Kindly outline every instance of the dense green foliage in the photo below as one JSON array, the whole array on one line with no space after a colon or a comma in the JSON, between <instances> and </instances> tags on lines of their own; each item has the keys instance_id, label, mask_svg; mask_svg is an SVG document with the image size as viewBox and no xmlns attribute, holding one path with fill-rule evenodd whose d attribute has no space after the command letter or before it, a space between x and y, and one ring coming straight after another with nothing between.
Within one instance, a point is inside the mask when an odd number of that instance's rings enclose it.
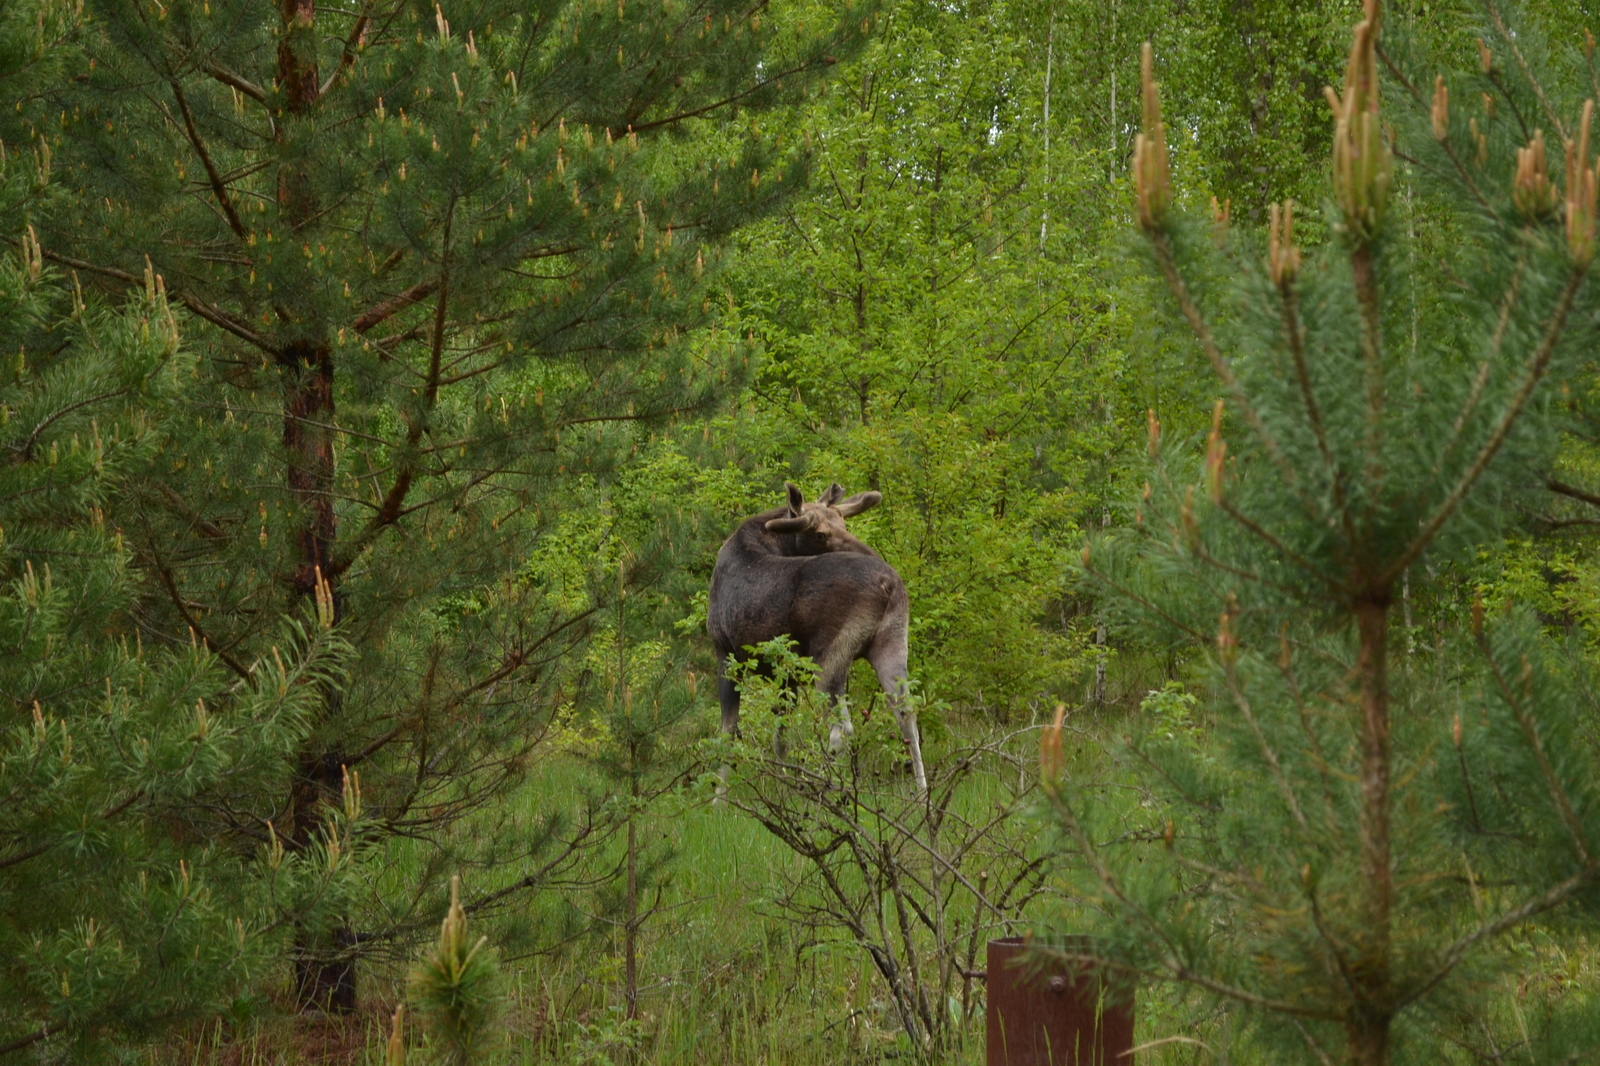
<instances>
[{"instance_id":1,"label":"dense green foliage","mask_svg":"<svg viewBox=\"0 0 1600 1066\"><path fill-rule=\"evenodd\" d=\"M170 441L170 406L185 390L197 366L156 274L113 308L45 264L33 225L59 205L48 148L0 154L0 227L12 249L0 262L0 343L11 356L0 380L0 499L5 500L0 682L9 710L0 747L0 915L1 1046L18 1051L52 1036L76 1058L88 1058L108 1041L138 1038L227 1007L275 963L283 920L333 913L350 888L347 827L323 822L305 855L285 861L264 820L239 833L237 819L272 816L247 806L251 792L288 787L288 755L306 737L313 707L342 664L344 643L315 625L280 622L268 655L234 679L215 656L191 643L147 646L138 619L139 576L123 531L113 524L121 486L150 468ZM8 55L0 77L36 86L59 75L50 50ZM65 29L61 11L23 5L6 13L49 33Z\"/></svg>"},{"instance_id":2,"label":"dense green foliage","mask_svg":"<svg viewBox=\"0 0 1600 1066\"><path fill-rule=\"evenodd\" d=\"M722 0L20 0L0 9L0 634L0 1057L76 1058L209 1036L234 1052L312 1007L339 1014L407 1001L389 1057L555 1061L875 1061L883 1055L976 1062L983 939L1028 928L1103 934L1098 959L1141 975L1143 1060L1324 1061L1557 1060L1590 1047L1592 891L1600 478L1581 173L1562 167L1586 98L1600 95L1588 7L1494 0L1395 3L1383 13L1380 126L1332 122L1324 85L1345 86L1356 0L885 0L848 5ZM898 569L911 593L911 668L934 789L914 797L870 670L850 694L863 718L847 752L824 750L832 710L801 695L809 669L777 649L748 677L748 737L718 741L704 595L718 547L740 518L780 503L784 480L884 494L850 528ZM1141 95L1140 42L1163 89L1165 163ZM1022 814L1046 781L1059 837ZM1036 732L1060 714L1040 776ZM1268 220L1294 200L1294 236Z\"/></svg>"},{"instance_id":3,"label":"dense green foliage","mask_svg":"<svg viewBox=\"0 0 1600 1066\"><path fill-rule=\"evenodd\" d=\"M143 604L151 641L186 645L192 633L238 674L322 586L357 655L344 684L311 712L290 787L257 795L241 780L241 803L271 809L291 851L305 849L349 768L364 774L369 838L426 835L439 846L430 880L470 863L531 889L564 831L552 820L450 837L449 824L498 804L518 782L555 704L559 660L582 645L594 598L562 599L526 569L549 523L587 488L575 472L613 466L649 427L704 407L738 363L737 345L695 348L674 340L711 308L704 282L716 270L718 237L801 181L805 145L765 114L805 97L819 76L872 28L868 8L746 10L738 5L479 4L450 8L393 0L351 10L229 1L149 7L133 1L90 5L75 44L73 75L22 101L22 126L49 140L78 194L72 208L40 222L46 257L113 291L151 262L178 302L211 328L164 458L132 481L122 525L141 569L164 594ZM353 1006L352 944L419 929L429 918L417 897L405 908L375 896L331 929L301 927L297 967L302 999Z\"/></svg>"}]
</instances>

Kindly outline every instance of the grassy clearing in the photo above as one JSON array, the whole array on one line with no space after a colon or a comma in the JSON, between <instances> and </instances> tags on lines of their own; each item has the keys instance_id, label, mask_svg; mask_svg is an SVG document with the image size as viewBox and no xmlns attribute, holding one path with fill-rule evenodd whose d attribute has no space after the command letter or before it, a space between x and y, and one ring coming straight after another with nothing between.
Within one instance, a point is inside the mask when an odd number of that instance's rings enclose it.
<instances>
[{"instance_id":1,"label":"grassy clearing","mask_svg":"<svg viewBox=\"0 0 1600 1066\"><path fill-rule=\"evenodd\" d=\"M592 914L596 900L584 893L538 895L518 914L475 925L505 950L510 1063L591 1066L629 1062L782 1066L910 1061L913 1057L865 951L843 938L821 939L784 919L773 902L803 871L803 863L755 820L709 803L709 792L665 799L652 809L647 830L675 852L659 912L645 929L640 951L640 1020L625 1022L620 936L592 933L553 953L517 954L517 944L544 944L572 917L572 908ZM245 1026L208 1025L152 1056L162 1066L305 1066L327 1063L381 1065L389 1015L403 988L403 967L378 965L362 972L364 1013L352 1019L297 1019L286 1014L287 990L274 997L273 1007ZM1138 1000L1138 1041L1185 1038L1140 1055L1143 1065L1169 1066L1210 1061L1208 1052L1188 1040L1217 1041L1224 1021L1198 1013L1195 1003L1166 989L1142 989ZM1143 658L1113 665L1106 688L1110 704L1101 714L1076 714L1071 758L1093 773L1106 739L1120 731L1144 692L1164 680L1165 664ZM546 760L514 802L530 819L598 784L592 767L569 755ZM412 891L427 874L414 844L391 842L379 875L381 892ZM969 989L972 1008L953 1066L976 1066L984 1060L983 984L975 979ZM991 776L977 775L964 784L958 808L971 814L988 807L1010 789ZM1019 722L1012 743L1025 766L1037 757L1037 733ZM1039 920L1068 901L1047 893L1028 914ZM621 842L591 861L596 868L617 861ZM956 735L976 734L977 724L951 722ZM1047 831L1030 823L1013 827L1024 833Z\"/></svg>"},{"instance_id":2,"label":"grassy clearing","mask_svg":"<svg viewBox=\"0 0 1600 1066\"><path fill-rule=\"evenodd\" d=\"M571 908L593 911L594 900L583 893L538 895L521 913L475 927L504 946L510 1041L507 1063L597 1066L627 1062L791 1066L909 1061L912 1057L865 952L843 939L820 939L785 920L773 903L802 870L802 863L762 826L697 794L663 800L648 817L648 830L675 852L659 913L645 929L640 952L640 1020L625 1022L620 937L593 932L556 953L517 955L515 946L561 927ZM285 1014L286 994L246 1027L206 1026L150 1057L163 1066L301 1066L330 1063L380 1066L390 1011L404 981L400 966L370 968L362 974L365 1011L351 1020L297 1019ZM1239 1019L1214 1010L1193 995L1165 986L1145 986L1138 994L1136 1041L1158 1045L1140 1053L1140 1066L1193 1066L1218 1061L1243 1062L1235 1038ZM1537 933L1516 946L1518 974L1504 983L1503 1032L1539 1025L1550 1006L1600 986L1590 951ZM1115 702L1101 714L1075 714L1069 755L1085 774L1095 772L1105 741L1126 728L1140 695L1164 681L1163 663L1142 660L1112 671L1107 691ZM517 802L529 816L566 802L595 781L583 761L565 756L549 760L529 779ZM954 1066L983 1063L982 984L973 982L971 1015ZM412 886L421 874L416 850L396 843L381 874L387 887ZM966 784L960 806L972 812L993 803L1004 790L992 776L977 776ZM1029 916L1035 920L1071 907L1070 901L1047 894ZM1024 729L1013 741L1020 756L1036 756L1037 735ZM593 859L596 866L617 860L616 848ZM958 734L976 730L971 723L952 723Z\"/></svg>"}]
</instances>

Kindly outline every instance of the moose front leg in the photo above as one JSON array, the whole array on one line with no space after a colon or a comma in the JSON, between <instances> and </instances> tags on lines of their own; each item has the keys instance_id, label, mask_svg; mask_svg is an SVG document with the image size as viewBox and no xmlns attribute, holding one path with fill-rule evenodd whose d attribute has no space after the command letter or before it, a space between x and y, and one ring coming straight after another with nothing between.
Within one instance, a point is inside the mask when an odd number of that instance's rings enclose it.
<instances>
[{"instance_id":1,"label":"moose front leg","mask_svg":"<svg viewBox=\"0 0 1600 1066\"><path fill-rule=\"evenodd\" d=\"M736 683L727 676L728 662L724 656L719 663L718 686L718 693L721 710L721 732L730 739L738 736L740 705L740 694Z\"/></svg>"},{"instance_id":2,"label":"moose front leg","mask_svg":"<svg viewBox=\"0 0 1600 1066\"><path fill-rule=\"evenodd\" d=\"M728 675L731 655L718 649L719 656L718 664L718 693L721 710L721 731L726 738L735 739L738 735L740 696L737 684ZM731 775L731 766L725 762L719 769L714 805L720 809L726 802L727 783Z\"/></svg>"}]
</instances>

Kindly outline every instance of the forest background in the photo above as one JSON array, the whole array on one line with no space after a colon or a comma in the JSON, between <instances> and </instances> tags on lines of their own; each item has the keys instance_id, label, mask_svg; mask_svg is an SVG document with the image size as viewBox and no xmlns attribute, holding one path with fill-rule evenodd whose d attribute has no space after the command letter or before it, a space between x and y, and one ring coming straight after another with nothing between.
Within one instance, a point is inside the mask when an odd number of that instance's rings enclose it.
<instances>
[{"instance_id":1,"label":"forest background","mask_svg":"<svg viewBox=\"0 0 1600 1066\"><path fill-rule=\"evenodd\" d=\"M1177 205L1259 232L1272 204L1293 199L1306 249L1339 244L1328 184L1334 125L1322 87L1341 84L1360 5L1342 0L976 0L970 3L515 2L18 0L0 10L0 351L0 550L5 732L0 757L0 1058L363 1062L416 1054L563 1062L979 1060L982 1038L981 939L1081 920L1076 860L1039 790L1039 734L1065 706L1072 774L1149 807L1103 753L1127 733L1202 738L1211 727L1205 654L1120 612L1086 574L1085 538L1127 527L1159 435L1197 460L1221 394L1138 251L1132 160L1141 123L1140 44L1154 43ZM828 807L761 752L718 741L704 597L718 546L742 517L780 503L784 481L884 494L851 528L897 568L910 589L912 669L940 799L907 827L899 759L863 667L851 700L870 714L847 770L807 764L846 804ZM1545 630L1593 646L1595 461L1580 416L1503 521L1450 563L1406 579L1396 646L1442 645L1488 605L1531 609ZM1597 990L1588 930L1580 922L1519 930L1484 1010L1445 1021L1462 1060L1568 1055L1571 1017ZM1384 11L1414 56L1471 71L1509 18L1520 40L1580 54L1600 15L1585 5L1417 2ZM1404 233L1411 329L1461 298L1448 259L1458 207L1405 158L1396 163L1388 223ZM1141 1062L1227 1061L1248 1012L1162 985L1140 991ZM746 715L816 713L754 678ZM875 842L841 873L827 847L866 826ZM715 770L733 756L741 766L721 806ZM1594 387L1580 359L1566 396Z\"/></svg>"}]
</instances>

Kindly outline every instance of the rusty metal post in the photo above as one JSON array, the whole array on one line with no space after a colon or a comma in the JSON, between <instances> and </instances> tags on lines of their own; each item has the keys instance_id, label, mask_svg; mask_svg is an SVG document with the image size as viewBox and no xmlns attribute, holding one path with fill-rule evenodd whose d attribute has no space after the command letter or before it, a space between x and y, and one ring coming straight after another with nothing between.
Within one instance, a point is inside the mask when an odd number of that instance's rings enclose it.
<instances>
[{"instance_id":1,"label":"rusty metal post","mask_svg":"<svg viewBox=\"0 0 1600 1066\"><path fill-rule=\"evenodd\" d=\"M989 941L987 948L987 1066L1133 1066L1134 1006L1130 992L1121 1000L1113 999L1095 974L1071 970L1063 964L1041 966L1023 959L1026 948L1022 936Z\"/></svg>"}]
</instances>

